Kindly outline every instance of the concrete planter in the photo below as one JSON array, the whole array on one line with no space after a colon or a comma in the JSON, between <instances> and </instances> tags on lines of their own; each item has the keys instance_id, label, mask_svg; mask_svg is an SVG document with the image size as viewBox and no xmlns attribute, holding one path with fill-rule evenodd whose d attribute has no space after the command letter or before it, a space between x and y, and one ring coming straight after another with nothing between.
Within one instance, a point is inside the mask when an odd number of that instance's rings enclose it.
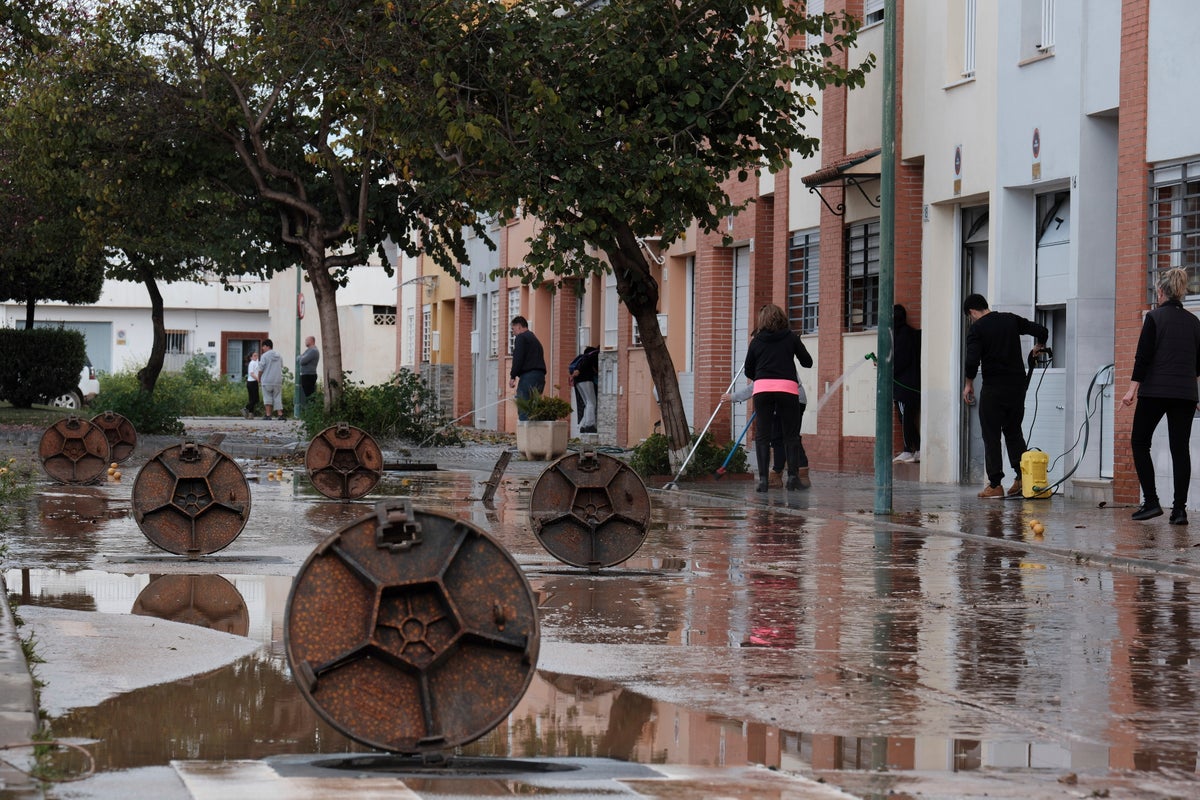
<instances>
[{"instance_id":1,"label":"concrete planter","mask_svg":"<svg viewBox=\"0 0 1200 800\"><path fill-rule=\"evenodd\" d=\"M518 452L527 460L552 460L566 453L570 430L570 420L540 421L518 421L516 435Z\"/></svg>"}]
</instances>

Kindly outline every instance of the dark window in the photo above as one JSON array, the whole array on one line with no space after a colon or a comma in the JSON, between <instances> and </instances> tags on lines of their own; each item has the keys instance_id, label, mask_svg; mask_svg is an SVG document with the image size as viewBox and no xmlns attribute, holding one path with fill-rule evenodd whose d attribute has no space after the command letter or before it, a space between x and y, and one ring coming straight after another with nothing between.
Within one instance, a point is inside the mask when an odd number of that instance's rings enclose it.
<instances>
[{"instance_id":1,"label":"dark window","mask_svg":"<svg viewBox=\"0 0 1200 800\"><path fill-rule=\"evenodd\" d=\"M851 332L868 330L878 327L878 303L880 256L879 252L880 238L880 224L878 220L848 226L846 234L846 331Z\"/></svg>"},{"instance_id":2,"label":"dark window","mask_svg":"<svg viewBox=\"0 0 1200 800\"><path fill-rule=\"evenodd\" d=\"M788 313L793 329L803 334L815 333L818 329L820 241L818 232L814 230L805 232L793 232L789 247L789 261L788 288L789 294Z\"/></svg>"}]
</instances>

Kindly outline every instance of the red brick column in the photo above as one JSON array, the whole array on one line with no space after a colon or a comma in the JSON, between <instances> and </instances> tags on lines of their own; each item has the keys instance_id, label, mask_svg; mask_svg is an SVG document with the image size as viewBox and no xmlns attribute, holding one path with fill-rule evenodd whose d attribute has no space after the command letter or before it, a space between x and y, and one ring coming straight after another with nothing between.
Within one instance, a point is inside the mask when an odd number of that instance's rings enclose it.
<instances>
[{"instance_id":1,"label":"red brick column","mask_svg":"<svg viewBox=\"0 0 1200 800\"><path fill-rule=\"evenodd\" d=\"M476 298L462 298L460 286L457 292L454 317L455 333L455 350L453 360L454 380L454 416L457 418L468 414L474 406L474 375L475 359L471 351L472 332L475 328ZM467 417L460 421L461 425L469 427L474 425L474 419Z\"/></svg>"},{"instance_id":2,"label":"red brick column","mask_svg":"<svg viewBox=\"0 0 1200 800\"><path fill-rule=\"evenodd\" d=\"M1148 205L1146 152L1148 33L1150 0L1125 0L1122 13L1120 113L1118 133L1118 175L1117 186L1115 336L1115 396L1117 404L1127 388L1143 314L1149 308L1147 295L1146 222ZM1140 492L1128 443L1133 414L1117 412L1114 419L1114 500L1127 503L1138 502Z\"/></svg>"}]
</instances>

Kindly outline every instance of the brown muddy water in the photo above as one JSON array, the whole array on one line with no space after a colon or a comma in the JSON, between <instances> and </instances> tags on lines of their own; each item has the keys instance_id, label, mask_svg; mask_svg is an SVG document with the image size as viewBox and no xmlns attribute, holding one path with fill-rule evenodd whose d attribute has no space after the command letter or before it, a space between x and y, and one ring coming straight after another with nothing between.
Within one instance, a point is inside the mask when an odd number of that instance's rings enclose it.
<instances>
[{"instance_id":1,"label":"brown muddy water","mask_svg":"<svg viewBox=\"0 0 1200 800\"><path fill-rule=\"evenodd\" d=\"M936 536L912 526L886 527L817 512L654 492L646 541L632 560L595 575L559 563L540 548L528 528L529 478L509 478L490 509L477 501L486 474L449 471L390 476L373 496L407 496L428 510L459 516L489 533L521 563L537 598L542 635L542 665L515 711L461 752L473 756L609 757L637 762L716 766L756 764L814 774L859 770L946 773L1005 770L1052 774L1195 773L1200 736L1197 588L1185 579L1081 567L968 538ZM257 652L213 672L120 693L93 706L69 708L46 721L53 736L90 742L100 771L163 764L175 759L225 760L364 750L311 710L292 681L284 658L283 621L292 577L320 540L371 511L371 502L335 503L319 497L299 474L267 481L265 465L253 481L254 515L237 541L215 556L191 561L157 551L129 517L129 486L43 487L8 540L5 577L13 604L125 615L138 614L208 627L257 642ZM1004 530L1020 530L1020 518L999 517Z\"/></svg>"}]
</instances>

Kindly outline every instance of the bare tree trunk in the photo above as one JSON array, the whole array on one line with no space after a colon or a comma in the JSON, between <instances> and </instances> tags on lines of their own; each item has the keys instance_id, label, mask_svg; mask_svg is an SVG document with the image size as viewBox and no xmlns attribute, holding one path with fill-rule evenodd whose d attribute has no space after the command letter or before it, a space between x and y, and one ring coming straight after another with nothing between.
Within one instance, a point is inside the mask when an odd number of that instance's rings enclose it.
<instances>
[{"instance_id":1,"label":"bare tree trunk","mask_svg":"<svg viewBox=\"0 0 1200 800\"><path fill-rule=\"evenodd\" d=\"M337 287L330 275L323 256L309 257L310 253L322 254L325 250L305 249L305 269L311 283L321 329L321 362L324 405L326 412L341 405L344 391L342 351L336 293Z\"/></svg>"},{"instance_id":2,"label":"bare tree trunk","mask_svg":"<svg viewBox=\"0 0 1200 800\"><path fill-rule=\"evenodd\" d=\"M150 296L153 339L151 352L147 363L138 371L137 376L141 391L151 395L155 388L157 380L164 366L166 341L163 299L151 269L139 264L138 273Z\"/></svg>"},{"instance_id":3,"label":"bare tree trunk","mask_svg":"<svg viewBox=\"0 0 1200 800\"><path fill-rule=\"evenodd\" d=\"M30 297L26 302L26 307L25 330L33 330L34 324L36 301L34 298Z\"/></svg>"},{"instance_id":4,"label":"bare tree trunk","mask_svg":"<svg viewBox=\"0 0 1200 800\"><path fill-rule=\"evenodd\" d=\"M690 443L690 431L678 384L678 377L658 322L658 304L659 290L641 247L628 225L618 225L614 227L615 242L606 252L615 272L618 294L638 324L643 347L658 396L664 432L670 444L672 464L680 463Z\"/></svg>"}]
</instances>

